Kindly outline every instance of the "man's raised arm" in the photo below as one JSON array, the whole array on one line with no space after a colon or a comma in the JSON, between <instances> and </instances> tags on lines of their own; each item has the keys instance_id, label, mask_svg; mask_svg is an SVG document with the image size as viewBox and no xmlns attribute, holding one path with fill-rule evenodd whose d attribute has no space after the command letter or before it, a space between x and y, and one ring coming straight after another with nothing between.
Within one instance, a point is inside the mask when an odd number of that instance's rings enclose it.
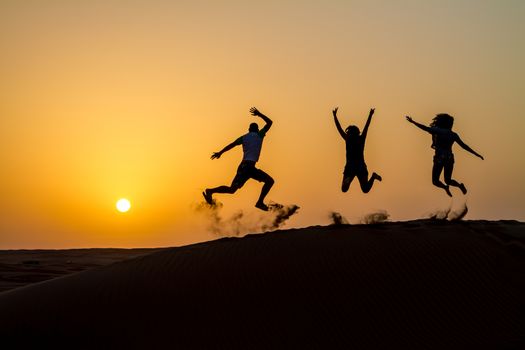
<instances>
[{"instance_id":1,"label":"man's raised arm","mask_svg":"<svg viewBox=\"0 0 525 350\"><path fill-rule=\"evenodd\" d=\"M262 129L261 131L266 132L269 130L273 123L273 121L265 115L258 110L257 108L253 107L251 109L250 107L250 112L253 116L257 116L264 120L266 124Z\"/></svg>"}]
</instances>

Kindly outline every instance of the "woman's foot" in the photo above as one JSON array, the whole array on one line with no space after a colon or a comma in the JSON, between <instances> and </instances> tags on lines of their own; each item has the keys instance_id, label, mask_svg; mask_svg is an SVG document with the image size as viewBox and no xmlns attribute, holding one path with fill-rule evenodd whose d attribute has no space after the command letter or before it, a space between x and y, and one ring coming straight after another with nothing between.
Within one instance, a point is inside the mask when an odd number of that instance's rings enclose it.
<instances>
[{"instance_id":1,"label":"woman's foot","mask_svg":"<svg viewBox=\"0 0 525 350\"><path fill-rule=\"evenodd\" d=\"M372 176L376 179L376 180L381 182L382 181L382 177L378 174L374 172Z\"/></svg>"},{"instance_id":2,"label":"woman's foot","mask_svg":"<svg viewBox=\"0 0 525 350\"><path fill-rule=\"evenodd\" d=\"M448 184L444 189L449 197L452 197L452 192L451 194Z\"/></svg>"},{"instance_id":3,"label":"woman's foot","mask_svg":"<svg viewBox=\"0 0 525 350\"><path fill-rule=\"evenodd\" d=\"M467 190L464 184L462 182L459 186L459 187L463 194L464 196L467 192Z\"/></svg>"}]
</instances>

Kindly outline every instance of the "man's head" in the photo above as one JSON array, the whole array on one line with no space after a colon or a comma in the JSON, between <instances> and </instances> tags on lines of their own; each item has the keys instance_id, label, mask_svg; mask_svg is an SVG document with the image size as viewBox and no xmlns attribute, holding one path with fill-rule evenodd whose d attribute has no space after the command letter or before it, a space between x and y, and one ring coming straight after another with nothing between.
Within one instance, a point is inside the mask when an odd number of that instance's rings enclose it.
<instances>
[{"instance_id":1,"label":"man's head","mask_svg":"<svg viewBox=\"0 0 525 350\"><path fill-rule=\"evenodd\" d=\"M258 124L256 123L251 123L249 127L249 132L258 132L259 130Z\"/></svg>"}]
</instances>

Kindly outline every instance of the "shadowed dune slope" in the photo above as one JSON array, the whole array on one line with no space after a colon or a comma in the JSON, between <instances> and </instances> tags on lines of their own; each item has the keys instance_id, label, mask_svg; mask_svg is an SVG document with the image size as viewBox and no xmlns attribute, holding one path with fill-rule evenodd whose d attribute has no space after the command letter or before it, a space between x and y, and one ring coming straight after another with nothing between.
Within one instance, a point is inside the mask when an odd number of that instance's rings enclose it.
<instances>
[{"instance_id":1,"label":"shadowed dune slope","mask_svg":"<svg viewBox=\"0 0 525 350\"><path fill-rule=\"evenodd\" d=\"M523 347L525 308L525 224L511 221L490 222L484 221L450 222L422 220L371 225L343 225L278 231L241 238L229 238L162 251L83 272L9 291L0 294L0 337L2 344L25 346L63 345L72 348L245 348L330 348L348 346L364 349L403 347L417 349L515 349Z\"/></svg>"},{"instance_id":2,"label":"shadowed dune slope","mask_svg":"<svg viewBox=\"0 0 525 350\"><path fill-rule=\"evenodd\" d=\"M97 248L93 249L42 250L0 250L0 293L12 289L86 270L96 267L103 266L116 262L161 250L163 248L132 249Z\"/></svg>"}]
</instances>

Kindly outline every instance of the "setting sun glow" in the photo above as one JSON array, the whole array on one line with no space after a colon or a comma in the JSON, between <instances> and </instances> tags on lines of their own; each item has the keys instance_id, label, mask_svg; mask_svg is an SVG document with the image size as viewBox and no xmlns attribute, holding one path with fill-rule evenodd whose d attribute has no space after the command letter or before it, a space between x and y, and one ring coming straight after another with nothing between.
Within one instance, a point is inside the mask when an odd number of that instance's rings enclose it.
<instances>
[{"instance_id":1,"label":"setting sun glow","mask_svg":"<svg viewBox=\"0 0 525 350\"><path fill-rule=\"evenodd\" d=\"M415 220L468 203L468 220L525 220L525 159L518 151L525 148L524 130L525 90L525 1L465 0L287 1L195 1L145 0L79 1L0 1L0 250L178 246L219 239L210 218L198 210L204 189L231 184L244 153L239 145L212 162L210 156L248 132L250 123L265 124L248 110L255 106L274 122L266 136L257 166L276 180L266 200L286 205L296 204L302 208L282 229L332 224L332 214L337 212L356 225L370 213L387 212L391 221ZM432 184L433 147L431 137L407 122L406 115L427 126L438 113L447 113L455 117L453 129L471 147L485 157L484 161L454 145L454 179L466 183L467 195L453 187L453 198ZM337 108L343 129L353 124L363 131L370 108L375 108L363 154L370 175L376 171L384 180L364 194L356 178L347 193L340 191L347 149L336 128L331 110ZM260 215L268 217L254 206L263 185L252 178L235 195L217 194L228 234L251 234ZM239 228L234 218L244 212Z\"/></svg>"},{"instance_id":2,"label":"setting sun glow","mask_svg":"<svg viewBox=\"0 0 525 350\"><path fill-rule=\"evenodd\" d=\"M123 213L129 211L131 205L128 199L122 198L123 199L119 199L116 204L116 207L118 211Z\"/></svg>"}]
</instances>

